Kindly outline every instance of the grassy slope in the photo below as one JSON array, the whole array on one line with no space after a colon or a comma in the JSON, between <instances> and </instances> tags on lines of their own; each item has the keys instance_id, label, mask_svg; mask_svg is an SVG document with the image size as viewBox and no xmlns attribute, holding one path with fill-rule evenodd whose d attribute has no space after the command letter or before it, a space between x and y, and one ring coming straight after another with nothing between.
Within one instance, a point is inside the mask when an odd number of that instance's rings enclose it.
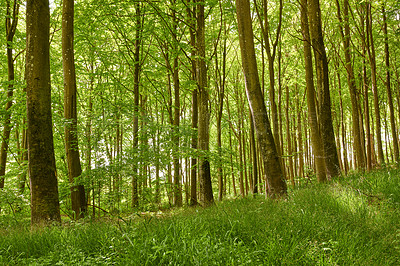
<instances>
[{"instance_id":1,"label":"grassy slope","mask_svg":"<svg viewBox=\"0 0 400 266\"><path fill-rule=\"evenodd\" d=\"M201 265L345 265L399 265L400 259L400 171L381 171L362 176L352 176L324 185L313 185L290 192L289 199L278 202L269 201L262 198L226 201L207 209L185 209L167 218L140 218L139 222L95 223L77 224L31 232L26 229L12 229L5 233L0 233L0 265L28 264L35 265L106 265L110 264L125 265L164 265L168 264Z\"/></svg>"}]
</instances>

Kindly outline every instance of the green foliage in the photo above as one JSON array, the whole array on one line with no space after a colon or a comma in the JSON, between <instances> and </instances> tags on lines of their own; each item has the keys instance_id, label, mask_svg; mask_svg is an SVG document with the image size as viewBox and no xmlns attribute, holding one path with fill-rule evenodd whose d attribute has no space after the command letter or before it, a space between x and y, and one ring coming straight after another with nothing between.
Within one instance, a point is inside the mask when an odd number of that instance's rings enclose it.
<instances>
[{"instance_id":1,"label":"green foliage","mask_svg":"<svg viewBox=\"0 0 400 266\"><path fill-rule=\"evenodd\" d=\"M179 209L164 213L138 213L129 217L107 221L72 223L63 226L31 231L20 224L18 229L1 229L0 234L0 264L61 265L114 265L139 264L154 265L177 264L204 265L395 265L400 257L400 213L398 197L400 179L399 171L387 170L364 175L357 175L329 184L317 184L293 191L288 198L277 201L267 200L260 197L226 201L207 209ZM372 202L368 198L373 195L379 196L379 200Z\"/></svg>"}]
</instances>

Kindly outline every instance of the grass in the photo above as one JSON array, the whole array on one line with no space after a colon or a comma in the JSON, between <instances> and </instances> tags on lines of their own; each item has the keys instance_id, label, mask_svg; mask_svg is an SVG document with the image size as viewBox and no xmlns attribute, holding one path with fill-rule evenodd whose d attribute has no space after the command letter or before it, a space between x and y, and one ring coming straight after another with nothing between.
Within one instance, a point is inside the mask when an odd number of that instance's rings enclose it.
<instances>
[{"instance_id":1,"label":"grass","mask_svg":"<svg viewBox=\"0 0 400 266\"><path fill-rule=\"evenodd\" d=\"M384 170L364 175L354 175L336 180L328 184L315 184L290 191L288 198L279 202L265 199L262 196L222 202L213 207L205 209L197 208L175 210L175 214L164 217L135 215L122 221L87 221L34 231L30 231L28 226L14 225L0 231L0 265L7 265L194 265L399 265L400 258L400 172L393 170Z\"/></svg>"}]
</instances>

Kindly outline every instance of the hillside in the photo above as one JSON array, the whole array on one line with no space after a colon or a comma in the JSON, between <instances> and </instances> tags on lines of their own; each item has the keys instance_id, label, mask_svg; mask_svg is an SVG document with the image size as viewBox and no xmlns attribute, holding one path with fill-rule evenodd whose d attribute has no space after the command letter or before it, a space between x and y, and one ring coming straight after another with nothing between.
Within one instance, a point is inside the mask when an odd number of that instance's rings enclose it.
<instances>
[{"instance_id":1,"label":"hillside","mask_svg":"<svg viewBox=\"0 0 400 266\"><path fill-rule=\"evenodd\" d=\"M254 198L237 199L221 202L210 208L193 208L173 209L166 212L125 214L124 218L110 217L101 221L92 221L88 218L83 221L31 232L29 228L29 221L17 222L1 217L0 265L168 265L340 265L397 265L400 259L400 179L398 170L381 170L364 175L355 175L333 181L328 184L313 184L289 192L288 198L280 201L265 200L261 195Z\"/></svg>"}]
</instances>

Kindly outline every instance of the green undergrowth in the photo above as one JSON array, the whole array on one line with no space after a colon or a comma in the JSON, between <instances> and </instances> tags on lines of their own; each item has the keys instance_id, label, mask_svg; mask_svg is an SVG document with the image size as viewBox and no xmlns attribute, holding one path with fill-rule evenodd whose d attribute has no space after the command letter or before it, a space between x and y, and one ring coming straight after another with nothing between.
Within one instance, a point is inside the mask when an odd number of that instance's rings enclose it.
<instances>
[{"instance_id":1,"label":"green undergrowth","mask_svg":"<svg viewBox=\"0 0 400 266\"><path fill-rule=\"evenodd\" d=\"M209 208L187 208L168 215L137 215L100 222L86 221L33 231L26 226L18 226L0 230L0 265L200 265L399 265L400 258L400 172L393 170L382 170L366 174L355 174L332 181L327 184L313 184L306 187L292 190L286 199L278 201L266 200L262 196L226 201Z\"/></svg>"}]
</instances>

